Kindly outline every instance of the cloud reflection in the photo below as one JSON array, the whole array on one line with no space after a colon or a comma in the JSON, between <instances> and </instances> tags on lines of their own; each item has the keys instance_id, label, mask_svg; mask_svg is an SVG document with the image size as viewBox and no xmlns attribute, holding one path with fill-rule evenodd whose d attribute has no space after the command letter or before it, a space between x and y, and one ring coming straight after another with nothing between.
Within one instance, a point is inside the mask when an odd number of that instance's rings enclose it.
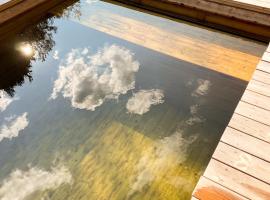
<instances>
[{"instance_id":1,"label":"cloud reflection","mask_svg":"<svg viewBox=\"0 0 270 200\"><path fill-rule=\"evenodd\" d=\"M14 100L18 100L18 98L13 98L9 97L9 96L5 91L1 90L0 91L0 111L3 112Z\"/></svg>"},{"instance_id":2,"label":"cloud reflection","mask_svg":"<svg viewBox=\"0 0 270 200\"><path fill-rule=\"evenodd\" d=\"M87 5L88 4L92 4L98 2L98 0L86 0Z\"/></svg>"},{"instance_id":3,"label":"cloud reflection","mask_svg":"<svg viewBox=\"0 0 270 200\"><path fill-rule=\"evenodd\" d=\"M89 55L89 49L86 48L82 50L78 49L73 49L68 55L64 65L60 66L58 79L54 83L53 93L51 95L50 99L56 99L60 93L66 98L70 99L72 106L76 108L90 110L94 111L96 107L101 106L106 99L117 99L121 94L125 94L130 90L135 88L135 74L139 69L139 62L134 59L134 54L129 50L123 47L115 45L110 46L106 46L94 55Z\"/></svg>"},{"instance_id":4,"label":"cloud reflection","mask_svg":"<svg viewBox=\"0 0 270 200\"><path fill-rule=\"evenodd\" d=\"M14 170L2 183L0 189L0 196L1 200L23 200L27 197L35 192L58 188L61 184L71 184L72 180L72 176L67 168L62 165L58 165L60 166L52 167L51 171L46 171L42 169L35 167L30 167L27 171L23 171L18 169Z\"/></svg>"},{"instance_id":5,"label":"cloud reflection","mask_svg":"<svg viewBox=\"0 0 270 200\"><path fill-rule=\"evenodd\" d=\"M150 110L150 108L152 105L156 105L164 103L163 97L164 99L164 94L162 90L157 89L153 89L151 90L141 90L136 93L133 94L133 95L128 101L126 105L126 107L129 113L132 113L142 115Z\"/></svg>"},{"instance_id":6,"label":"cloud reflection","mask_svg":"<svg viewBox=\"0 0 270 200\"><path fill-rule=\"evenodd\" d=\"M59 51L57 50L55 50L53 54L53 58L56 60L59 60Z\"/></svg>"},{"instance_id":7,"label":"cloud reflection","mask_svg":"<svg viewBox=\"0 0 270 200\"><path fill-rule=\"evenodd\" d=\"M199 116L198 111L199 109L199 105L197 104L193 105L190 106L190 111L191 117L186 120L186 124L187 124L191 126L195 124L204 122L206 120L203 117Z\"/></svg>"},{"instance_id":8,"label":"cloud reflection","mask_svg":"<svg viewBox=\"0 0 270 200\"><path fill-rule=\"evenodd\" d=\"M131 186L131 190L129 194L130 195L137 191L142 191L142 189L156 179L163 178L167 179L168 183L172 181L172 177L166 177L169 170L174 169L178 165L182 163L186 160L188 147L198 138L196 137L192 137L185 139L183 136L181 131L177 131L172 135L156 141L154 145L150 148L146 150L136 166L136 177L134 181Z\"/></svg>"},{"instance_id":9,"label":"cloud reflection","mask_svg":"<svg viewBox=\"0 0 270 200\"><path fill-rule=\"evenodd\" d=\"M207 94L208 94L208 92L210 88L211 84L212 85L210 81L208 80L199 79L197 82L198 83L198 87L196 89L192 94L192 96L198 97L199 96L203 96Z\"/></svg>"},{"instance_id":10,"label":"cloud reflection","mask_svg":"<svg viewBox=\"0 0 270 200\"><path fill-rule=\"evenodd\" d=\"M29 122L27 118L27 114L26 112L21 115L17 117L13 117L6 119L6 124L3 124L0 128L0 143L3 139L8 138L6 139L11 139L18 136L23 129L24 129L28 126Z\"/></svg>"}]
</instances>

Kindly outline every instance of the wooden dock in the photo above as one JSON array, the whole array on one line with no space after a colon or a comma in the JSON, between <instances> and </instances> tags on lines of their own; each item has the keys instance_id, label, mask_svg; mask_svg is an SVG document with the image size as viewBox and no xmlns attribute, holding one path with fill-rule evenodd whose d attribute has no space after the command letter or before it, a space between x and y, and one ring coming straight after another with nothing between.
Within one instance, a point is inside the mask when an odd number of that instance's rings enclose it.
<instances>
[{"instance_id":1,"label":"wooden dock","mask_svg":"<svg viewBox=\"0 0 270 200\"><path fill-rule=\"evenodd\" d=\"M0 5L0 30L1 34L0 36L0 40L7 37L7 36L11 36L10 33L17 33L19 32L29 25L39 21L39 20L47 14L47 11L66 0L12 0Z\"/></svg>"},{"instance_id":2,"label":"wooden dock","mask_svg":"<svg viewBox=\"0 0 270 200\"><path fill-rule=\"evenodd\" d=\"M217 29L228 32L263 41L268 42L270 41L270 0L153 0L103 0L106 1L115 2L116 1L156 12L175 18L183 19L189 21L197 23Z\"/></svg>"},{"instance_id":3,"label":"wooden dock","mask_svg":"<svg viewBox=\"0 0 270 200\"><path fill-rule=\"evenodd\" d=\"M200 179L194 191L192 199L209 200L270 200L270 44L260 62L251 80L248 85L246 90L233 115L230 122L223 135L204 174Z\"/></svg>"}]
</instances>

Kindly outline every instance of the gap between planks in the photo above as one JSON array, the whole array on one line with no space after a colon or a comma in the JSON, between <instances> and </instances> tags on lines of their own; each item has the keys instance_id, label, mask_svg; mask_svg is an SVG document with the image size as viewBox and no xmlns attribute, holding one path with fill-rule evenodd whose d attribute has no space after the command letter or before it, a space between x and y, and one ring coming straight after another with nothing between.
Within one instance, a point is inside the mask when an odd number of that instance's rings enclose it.
<instances>
[{"instance_id":1,"label":"gap between planks","mask_svg":"<svg viewBox=\"0 0 270 200\"><path fill-rule=\"evenodd\" d=\"M270 147L269 143L266 142L258 139L243 132L234 129L230 127L227 127L221 139L221 141L232 146L248 153L259 158L264 160L268 162L270 162L270 153L266 153L270 151ZM254 148L254 147L258 147L259 148Z\"/></svg>"},{"instance_id":2,"label":"gap between planks","mask_svg":"<svg viewBox=\"0 0 270 200\"><path fill-rule=\"evenodd\" d=\"M235 111L235 113L242 115L249 118L267 125L270 126L270 111L266 110L262 108L260 108L254 105L247 103L243 101L240 101Z\"/></svg>"},{"instance_id":3,"label":"gap between planks","mask_svg":"<svg viewBox=\"0 0 270 200\"><path fill-rule=\"evenodd\" d=\"M270 73L270 62L268 62L261 60L257 66L257 70L263 71L269 73Z\"/></svg>"},{"instance_id":4,"label":"gap between planks","mask_svg":"<svg viewBox=\"0 0 270 200\"><path fill-rule=\"evenodd\" d=\"M253 120L244 116L235 113L232 117L230 121L228 126L252 136L262 140L266 142L270 143L270 126L268 126L259 122Z\"/></svg>"},{"instance_id":5,"label":"gap between planks","mask_svg":"<svg viewBox=\"0 0 270 200\"><path fill-rule=\"evenodd\" d=\"M253 75L252 79L255 80L268 84L270 84L270 74L268 72L264 72L259 70L255 70L254 74ZM270 62L268 66L270 69Z\"/></svg>"},{"instance_id":6,"label":"gap between planks","mask_svg":"<svg viewBox=\"0 0 270 200\"><path fill-rule=\"evenodd\" d=\"M204 174L199 181L193 193L194 197L203 200L225 199L234 200L246 199L255 200L270 200L270 152L270 125L270 45L258 65L256 70L232 117L228 126L224 132L222 137Z\"/></svg>"},{"instance_id":7,"label":"gap between planks","mask_svg":"<svg viewBox=\"0 0 270 200\"><path fill-rule=\"evenodd\" d=\"M270 185L255 178L251 176L233 168L221 162L214 159L211 159L211 160L204 174L204 176L215 182L217 182L223 186L237 193L242 195L248 199L255 200L269 200L270 198Z\"/></svg>"},{"instance_id":8,"label":"gap between planks","mask_svg":"<svg viewBox=\"0 0 270 200\"><path fill-rule=\"evenodd\" d=\"M263 109L270 111L270 97L265 96L255 92L248 89L244 92L244 93L242 97L241 101L248 103Z\"/></svg>"},{"instance_id":9,"label":"gap between planks","mask_svg":"<svg viewBox=\"0 0 270 200\"><path fill-rule=\"evenodd\" d=\"M222 142L220 142L213 156L213 158L229 166L239 170L260 180L268 184L270 184L270 176L265 176L266 174L270 174L270 163L263 160L250 154Z\"/></svg>"},{"instance_id":10,"label":"gap between planks","mask_svg":"<svg viewBox=\"0 0 270 200\"><path fill-rule=\"evenodd\" d=\"M268 52L265 52L262 58L263 62L264 61L270 62L270 52L266 51Z\"/></svg>"}]
</instances>

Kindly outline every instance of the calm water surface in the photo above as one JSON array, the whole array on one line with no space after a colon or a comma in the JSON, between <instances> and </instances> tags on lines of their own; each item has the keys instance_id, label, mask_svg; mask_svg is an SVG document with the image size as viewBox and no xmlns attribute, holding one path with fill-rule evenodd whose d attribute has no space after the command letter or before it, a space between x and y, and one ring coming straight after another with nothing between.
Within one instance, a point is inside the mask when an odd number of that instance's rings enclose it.
<instances>
[{"instance_id":1,"label":"calm water surface","mask_svg":"<svg viewBox=\"0 0 270 200\"><path fill-rule=\"evenodd\" d=\"M59 16L47 18L32 26L1 44L0 57L0 177L0 200L7 200L105 200L138 199L171 200L175 199L188 200L195 185L205 168L246 86L247 82L206 68L196 64L161 53L158 46L155 50L99 30L93 24L85 19L104 16L104 11L116 13L123 17L132 18L162 28L172 24L170 32L176 32L177 26L193 27L191 25L179 23L102 2L86 0L75 4L67 10L55 9L50 12ZM258 57L265 46L221 33L214 33L230 39L235 50L244 42L253 47L249 50L244 44L242 50ZM203 39L205 29L196 28ZM152 42L141 37L147 43ZM120 29L124 33L129 31Z\"/></svg>"}]
</instances>

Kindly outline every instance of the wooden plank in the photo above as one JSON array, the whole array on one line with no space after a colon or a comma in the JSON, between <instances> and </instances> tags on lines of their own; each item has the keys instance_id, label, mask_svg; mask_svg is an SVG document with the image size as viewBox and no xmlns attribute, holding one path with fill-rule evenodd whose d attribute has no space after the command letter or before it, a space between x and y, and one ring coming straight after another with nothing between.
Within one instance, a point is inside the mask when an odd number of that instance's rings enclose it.
<instances>
[{"instance_id":1,"label":"wooden plank","mask_svg":"<svg viewBox=\"0 0 270 200\"><path fill-rule=\"evenodd\" d=\"M257 69L265 72L270 73L270 62L263 61L261 60L257 66Z\"/></svg>"},{"instance_id":2,"label":"wooden plank","mask_svg":"<svg viewBox=\"0 0 270 200\"><path fill-rule=\"evenodd\" d=\"M270 53L266 52L263 57L264 61L260 61L257 70L254 72L253 77L248 86L232 117L228 126L224 132L222 137L204 174L205 178L201 178L194 191L193 195L199 199L211 200L220 199L239 199L239 196L228 196L234 194L242 195L251 200L270 200L270 113ZM224 196L212 185L221 185L220 187L226 188L227 192Z\"/></svg>"},{"instance_id":3,"label":"wooden plank","mask_svg":"<svg viewBox=\"0 0 270 200\"><path fill-rule=\"evenodd\" d=\"M201 200L246 200L248 199L244 197L239 195L236 193L220 185L204 177L201 177L193 193L194 196Z\"/></svg>"},{"instance_id":4,"label":"wooden plank","mask_svg":"<svg viewBox=\"0 0 270 200\"><path fill-rule=\"evenodd\" d=\"M270 52L265 52L262 58L263 62L264 61L270 62Z\"/></svg>"},{"instance_id":5,"label":"wooden plank","mask_svg":"<svg viewBox=\"0 0 270 200\"><path fill-rule=\"evenodd\" d=\"M3 4L0 3L1 4L0 7L0 12L13 6L23 1L24 0L12 0L10 1L11 0L7 1Z\"/></svg>"},{"instance_id":6,"label":"wooden plank","mask_svg":"<svg viewBox=\"0 0 270 200\"><path fill-rule=\"evenodd\" d=\"M215 154L214 152L213 158L239 170L259 179L269 184L270 184L270 163L256 157L240 150L221 142L220 142L216 149Z\"/></svg>"},{"instance_id":7,"label":"wooden plank","mask_svg":"<svg viewBox=\"0 0 270 200\"><path fill-rule=\"evenodd\" d=\"M270 45L269 45L266 51L269 52L270 52Z\"/></svg>"},{"instance_id":8,"label":"wooden plank","mask_svg":"<svg viewBox=\"0 0 270 200\"><path fill-rule=\"evenodd\" d=\"M235 111L235 113L237 113L241 115L245 116L256 121L263 123L267 125L270 125L270 111L268 110L263 109L253 105L247 103L242 101L240 101Z\"/></svg>"},{"instance_id":9,"label":"wooden plank","mask_svg":"<svg viewBox=\"0 0 270 200\"><path fill-rule=\"evenodd\" d=\"M269 143L266 142L246 134L242 132L229 127L227 127L221 139L221 141L234 147L248 153L253 155L266 161L270 162L270 147ZM258 148L253 148L256 147Z\"/></svg>"},{"instance_id":10,"label":"wooden plank","mask_svg":"<svg viewBox=\"0 0 270 200\"><path fill-rule=\"evenodd\" d=\"M209 164L207 169L205 172L204 176L216 182L217 182L225 187L238 193L252 200L269 200L270 196L270 185L267 184L257 179L246 174L220 162L213 159L212 159Z\"/></svg>"},{"instance_id":11,"label":"wooden plank","mask_svg":"<svg viewBox=\"0 0 270 200\"><path fill-rule=\"evenodd\" d=\"M251 119L245 117L241 115L235 113L232 117L228 126L238 130L246 133L253 136L270 143L270 126L257 122Z\"/></svg>"},{"instance_id":12,"label":"wooden plank","mask_svg":"<svg viewBox=\"0 0 270 200\"><path fill-rule=\"evenodd\" d=\"M267 9L267 8L270 9L270 4L269 0L234 0L232 1L242 3L246 4L249 4L253 6L258 6L262 8Z\"/></svg>"},{"instance_id":13,"label":"wooden plank","mask_svg":"<svg viewBox=\"0 0 270 200\"><path fill-rule=\"evenodd\" d=\"M248 90L247 89L242 97L241 101L247 102L248 103L254 105L263 109L270 110L270 97L265 96L255 92Z\"/></svg>"},{"instance_id":14,"label":"wooden plank","mask_svg":"<svg viewBox=\"0 0 270 200\"><path fill-rule=\"evenodd\" d=\"M252 78L255 80L268 84L270 84L270 75L269 73L258 70L255 70L255 71Z\"/></svg>"},{"instance_id":15,"label":"wooden plank","mask_svg":"<svg viewBox=\"0 0 270 200\"><path fill-rule=\"evenodd\" d=\"M266 96L270 97L270 85L265 83L260 82L255 80L251 80L247 87L247 89L248 89L255 92L259 93Z\"/></svg>"},{"instance_id":16,"label":"wooden plank","mask_svg":"<svg viewBox=\"0 0 270 200\"><path fill-rule=\"evenodd\" d=\"M270 2L266 2L269 0L262 1L264 0L212 0L210 1L215 1L219 3L227 3L228 5L235 6L240 6L238 7L254 11L268 13L269 15L270 11Z\"/></svg>"}]
</instances>

